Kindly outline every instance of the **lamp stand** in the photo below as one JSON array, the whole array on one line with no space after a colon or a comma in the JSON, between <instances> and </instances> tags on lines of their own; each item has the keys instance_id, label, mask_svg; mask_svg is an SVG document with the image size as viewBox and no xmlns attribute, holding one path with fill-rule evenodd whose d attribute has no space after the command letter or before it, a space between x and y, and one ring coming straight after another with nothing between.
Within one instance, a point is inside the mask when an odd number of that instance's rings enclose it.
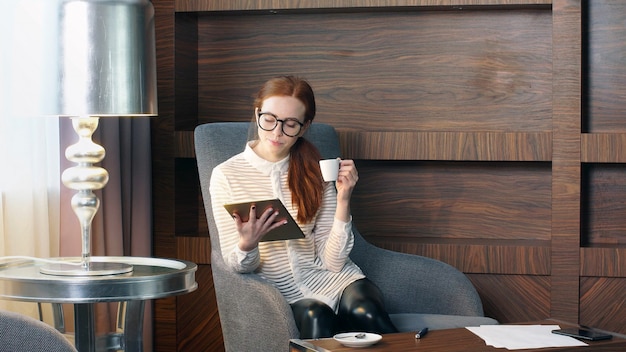
<instances>
[{"instance_id":1,"label":"lamp stand","mask_svg":"<svg viewBox=\"0 0 626 352\"><path fill-rule=\"evenodd\" d=\"M134 269L130 264L91 261L91 231L92 221L99 208L100 202L93 191L104 188L108 181L108 172L103 168L92 165L101 161L105 156L105 148L93 142L92 136L98 126L99 118L92 116L83 116L79 117L72 117L72 125L79 138L78 142L68 147L65 152L66 159L78 164L67 169L62 173L62 181L68 188L78 191L71 199L71 206L79 221L81 228L82 252L80 265L74 265L70 263L55 263L42 266L40 270L42 274L72 276L89 276L122 274L130 272Z\"/></svg>"}]
</instances>

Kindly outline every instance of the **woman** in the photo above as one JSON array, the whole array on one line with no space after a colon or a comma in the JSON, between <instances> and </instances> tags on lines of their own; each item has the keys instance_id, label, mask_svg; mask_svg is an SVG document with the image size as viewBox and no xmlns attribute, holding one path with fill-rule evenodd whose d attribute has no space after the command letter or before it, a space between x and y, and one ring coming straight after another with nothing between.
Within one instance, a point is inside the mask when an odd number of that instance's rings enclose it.
<instances>
[{"instance_id":1,"label":"woman","mask_svg":"<svg viewBox=\"0 0 626 352\"><path fill-rule=\"evenodd\" d=\"M239 273L257 273L272 283L283 295L292 308L297 326L303 338L329 337L340 331L362 331L382 333L397 332L384 308L381 292L348 257L354 242L350 209L350 198L359 176L353 160L341 160L339 174L336 184L323 181L319 167L320 154L314 145L302 137L313 121L316 111L313 91L307 81L291 76L270 79L259 91L254 102L254 135L241 153L222 163L213 170L210 183L213 211L218 229L222 254L227 265ZM305 234L303 239L261 242L262 237L273 229L283 225L275 209L257 209L253 204L247 217L250 221L243 222L240 214L229 215L223 208L224 204L268 199L279 198L295 219Z\"/></svg>"}]
</instances>

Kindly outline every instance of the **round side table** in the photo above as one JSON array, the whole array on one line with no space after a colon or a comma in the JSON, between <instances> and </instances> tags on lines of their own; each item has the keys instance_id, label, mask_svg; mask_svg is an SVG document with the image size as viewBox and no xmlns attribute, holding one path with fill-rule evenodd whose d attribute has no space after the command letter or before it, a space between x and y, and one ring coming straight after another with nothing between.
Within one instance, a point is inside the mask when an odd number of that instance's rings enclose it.
<instances>
[{"instance_id":1,"label":"round side table","mask_svg":"<svg viewBox=\"0 0 626 352\"><path fill-rule=\"evenodd\" d=\"M127 352L143 352L143 316L145 301L193 292L198 287L194 277L198 266L191 262L181 260L141 257L92 257L92 262L122 263L132 265L133 271L124 274L96 276L60 276L41 273L41 267L49 264L32 260L27 260L0 265L0 299L45 303L74 303L75 335L75 345L79 352L95 352L99 350L122 349ZM96 337L95 328L94 304L102 302L121 302L125 316L123 334L111 334L104 337ZM55 258L61 261L79 261L80 258Z\"/></svg>"}]
</instances>

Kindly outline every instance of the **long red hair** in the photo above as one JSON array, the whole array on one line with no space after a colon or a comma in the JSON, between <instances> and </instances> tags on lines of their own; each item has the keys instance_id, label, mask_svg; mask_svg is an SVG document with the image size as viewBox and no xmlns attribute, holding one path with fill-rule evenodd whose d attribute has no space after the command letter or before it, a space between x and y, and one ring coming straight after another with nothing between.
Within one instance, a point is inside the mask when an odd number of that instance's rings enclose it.
<instances>
[{"instance_id":1,"label":"long red hair","mask_svg":"<svg viewBox=\"0 0 626 352\"><path fill-rule=\"evenodd\" d=\"M300 135L290 151L290 161L288 175L288 185L292 195L292 205L298 209L297 220L301 223L311 222L321 205L323 193L323 181L319 167L320 153L314 145ZM314 94L310 85L303 79L292 76L282 76L268 80L261 88L255 98L254 107L260 109L264 100L273 96L289 96L294 97L301 101L305 107L304 125L309 126L315 117L316 109Z\"/></svg>"}]
</instances>

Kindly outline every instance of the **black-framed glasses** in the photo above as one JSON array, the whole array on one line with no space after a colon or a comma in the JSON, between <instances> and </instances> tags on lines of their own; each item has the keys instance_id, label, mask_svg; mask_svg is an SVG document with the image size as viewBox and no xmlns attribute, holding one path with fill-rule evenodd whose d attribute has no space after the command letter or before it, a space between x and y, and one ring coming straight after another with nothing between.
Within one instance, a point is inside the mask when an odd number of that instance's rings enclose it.
<instances>
[{"instance_id":1,"label":"black-framed glasses","mask_svg":"<svg viewBox=\"0 0 626 352\"><path fill-rule=\"evenodd\" d=\"M304 124L297 119L293 118L278 119L278 117L272 113L268 112L257 112L257 116L258 126L262 129L266 131L271 131L275 129L280 121L282 125L281 128L284 135L291 137L296 137L300 132Z\"/></svg>"}]
</instances>

